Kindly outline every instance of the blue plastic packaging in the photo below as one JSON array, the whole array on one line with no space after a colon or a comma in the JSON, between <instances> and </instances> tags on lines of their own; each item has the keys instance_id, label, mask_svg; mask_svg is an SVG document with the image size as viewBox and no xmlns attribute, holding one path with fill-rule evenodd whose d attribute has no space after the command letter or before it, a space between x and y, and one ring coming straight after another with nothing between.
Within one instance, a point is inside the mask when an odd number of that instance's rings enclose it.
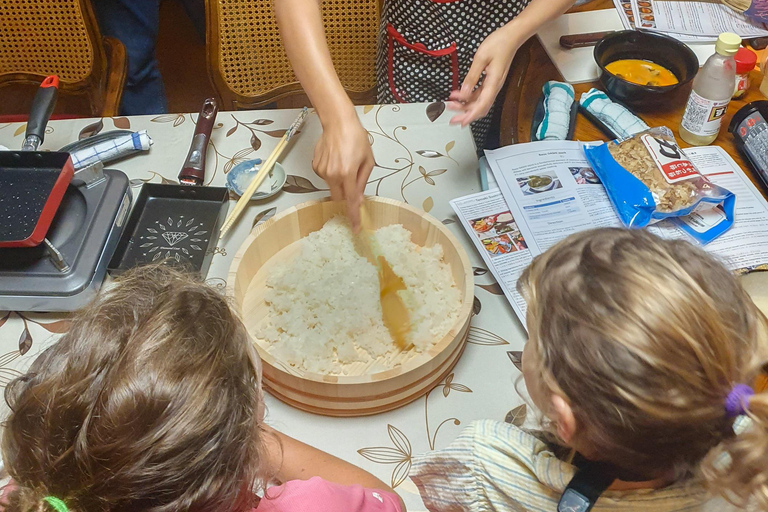
<instances>
[{"instance_id":1,"label":"blue plastic packaging","mask_svg":"<svg viewBox=\"0 0 768 512\"><path fill-rule=\"evenodd\" d=\"M733 225L735 198L733 193L712 183L700 173L680 149L671 131L665 127L648 129L631 137L616 140L597 146L585 146L585 155L603 184L623 224L632 228L641 228L663 219L668 219L675 223L684 231L702 244L708 243Z\"/></svg>"}]
</instances>

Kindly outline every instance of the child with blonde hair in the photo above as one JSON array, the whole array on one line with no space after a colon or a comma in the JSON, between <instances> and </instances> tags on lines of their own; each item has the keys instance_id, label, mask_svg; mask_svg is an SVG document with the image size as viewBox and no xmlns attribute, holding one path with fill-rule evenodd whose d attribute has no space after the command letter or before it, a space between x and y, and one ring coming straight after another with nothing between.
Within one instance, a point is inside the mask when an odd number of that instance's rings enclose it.
<instances>
[{"instance_id":1,"label":"child with blonde hair","mask_svg":"<svg viewBox=\"0 0 768 512\"><path fill-rule=\"evenodd\" d=\"M518 282L527 303L528 340L523 356L523 373L528 392L555 438L500 422L483 421L472 424L446 449L426 454L415 462L412 476L430 510L495 510L572 512L614 510L690 511L712 505L711 497L720 495L738 507L749 504L768 510L768 392L756 392L751 385L768 367L768 323L734 276L715 259L685 241L666 241L640 230L602 229L575 234L536 258Z\"/></svg>"},{"instance_id":2,"label":"child with blonde hair","mask_svg":"<svg viewBox=\"0 0 768 512\"><path fill-rule=\"evenodd\" d=\"M399 498L385 484L363 470L272 430L264 421L260 362L243 325L218 292L184 275L163 267L138 269L120 279L116 286L74 317L69 332L40 355L27 373L6 387L6 398L11 410L3 431L2 455L11 479L0 500L0 510L7 512L266 512L331 510L393 512L402 510ZM283 484L264 490L270 480Z\"/></svg>"}]
</instances>

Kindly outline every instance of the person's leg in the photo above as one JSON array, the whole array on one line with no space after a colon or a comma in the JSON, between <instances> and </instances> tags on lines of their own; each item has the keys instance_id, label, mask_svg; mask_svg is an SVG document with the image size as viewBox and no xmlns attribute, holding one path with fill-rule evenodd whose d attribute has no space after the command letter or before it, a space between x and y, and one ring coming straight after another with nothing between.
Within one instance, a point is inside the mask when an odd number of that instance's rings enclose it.
<instances>
[{"instance_id":1,"label":"person's leg","mask_svg":"<svg viewBox=\"0 0 768 512\"><path fill-rule=\"evenodd\" d=\"M167 112L167 104L164 87L155 56L155 48L159 23L159 0L94 0L92 4L96 13L102 34L118 39L125 45L128 58L128 75L123 93L120 111L121 115L134 115L163 113Z\"/></svg>"}]
</instances>

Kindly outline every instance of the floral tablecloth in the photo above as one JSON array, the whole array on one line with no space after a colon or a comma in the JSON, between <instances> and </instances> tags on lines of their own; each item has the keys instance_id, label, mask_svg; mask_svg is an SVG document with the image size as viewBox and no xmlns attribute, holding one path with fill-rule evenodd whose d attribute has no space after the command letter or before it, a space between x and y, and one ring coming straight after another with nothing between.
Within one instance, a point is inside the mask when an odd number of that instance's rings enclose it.
<instances>
[{"instance_id":1,"label":"floral tablecloth","mask_svg":"<svg viewBox=\"0 0 768 512\"><path fill-rule=\"evenodd\" d=\"M358 113L371 138L376 165L368 184L366 194L390 197L420 207L444 223L462 241L475 268L475 305L467 348L453 372L425 396L395 411L365 418L330 418L302 412L268 396L268 422L282 431L362 467L394 486L412 511L425 510L416 489L407 476L413 455L447 445L470 420L484 418L505 419L518 423L525 417L525 406L513 387L519 374L519 356L526 334L449 207L449 199L481 190L476 153L469 130L449 125L450 114L442 103L359 107ZM187 154L198 114L169 114L165 115L50 121L42 149L55 150L80 138L113 129L147 130L154 142L150 151L109 166L128 174L135 195L143 182L174 182ZM252 202L223 245L216 248L207 282L224 290L231 260L252 226L293 205L328 195L326 184L311 171L311 156L322 129L317 116L311 114L292 148L281 158L289 179L279 195L261 202ZM250 158L266 158L299 112L294 110L219 112L208 153L206 184L225 186L225 176L235 164ZM66 315L0 311L0 387L21 374L43 349L69 328ZM23 123L0 124L0 145L19 149L26 128Z\"/></svg>"}]
</instances>

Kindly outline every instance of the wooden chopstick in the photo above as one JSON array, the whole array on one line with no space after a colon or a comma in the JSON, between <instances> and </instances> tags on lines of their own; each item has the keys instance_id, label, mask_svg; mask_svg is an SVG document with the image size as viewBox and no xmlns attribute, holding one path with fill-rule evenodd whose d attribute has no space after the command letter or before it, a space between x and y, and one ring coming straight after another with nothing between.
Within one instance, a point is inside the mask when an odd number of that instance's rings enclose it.
<instances>
[{"instance_id":1,"label":"wooden chopstick","mask_svg":"<svg viewBox=\"0 0 768 512\"><path fill-rule=\"evenodd\" d=\"M308 110L306 106L283 136L274 149L250 183L237 202L233 210L226 219L220 231L219 238L223 238L227 231L233 226L248 204L252 196L267 176L282 153L288 142L299 130L308 114Z\"/></svg>"}]
</instances>

